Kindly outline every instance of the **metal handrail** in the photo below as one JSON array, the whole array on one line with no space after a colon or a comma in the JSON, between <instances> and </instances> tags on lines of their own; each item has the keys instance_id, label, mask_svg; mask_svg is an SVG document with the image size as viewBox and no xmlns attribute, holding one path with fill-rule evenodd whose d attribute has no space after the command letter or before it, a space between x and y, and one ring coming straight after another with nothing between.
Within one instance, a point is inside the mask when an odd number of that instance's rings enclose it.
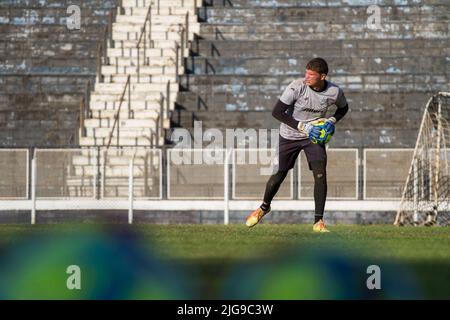
<instances>
[{"instance_id":1,"label":"metal handrail","mask_svg":"<svg viewBox=\"0 0 450 320\"><path fill-rule=\"evenodd\" d=\"M85 94L80 103L80 134L82 137L86 137L86 128L84 123L86 118L90 118L90 92L91 82L89 79L85 90Z\"/></svg>"},{"instance_id":2,"label":"metal handrail","mask_svg":"<svg viewBox=\"0 0 450 320\"><path fill-rule=\"evenodd\" d=\"M164 112L164 103L165 99L163 94L161 92L160 94L161 98L160 103L160 114L158 118L159 128L159 132L156 134L159 134L159 138L161 136L163 136L164 128L164 116L163 118Z\"/></svg>"},{"instance_id":3,"label":"metal handrail","mask_svg":"<svg viewBox=\"0 0 450 320\"><path fill-rule=\"evenodd\" d=\"M108 41L111 48L113 45L112 32L112 28L113 22L115 18L114 10L110 10L108 17L108 24L104 27L103 36L103 41L98 44L97 51L97 75L99 82L103 82L103 78L101 72L102 63L110 63L107 61L107 57ZM121 8L121 2L118 7ZM104 58L104 61L101 59Z\"/></svg>"},{"instance_id":4,"label":"metal handrail","mask_svg":"<svg viewBox=\"0 0 450 320\"><path fill-rule=\"evenodd\" d=\"M136 46L137 52L137 74L138 84L140 81L140 48L141 42L143 39L144 53L144 65L146 65L147 64L146 53L147 48L146 43L146 36L143 36L146 34L146 30L147 22L149 22L149 42L151 45L151 29L152 25L151 16L152 6L149 6L144 23L138 42Z\"/></svg>"},{"instance_id":5,"label":"metal handrail","mask_svg":"<svg viewBox=\"0 0 450 320\"><path fill-rule=\"evenodd\" d=\"M179 66L180 54L179 52L181 48L177 41L175 44L175 56L176 54L175 61L175 70L176 82L179 83ZM182 53L181 56L183 56Z\"/></svg>"},{"instance_id":6,"label":"metal handrail","mask_svg":"<svg viewBox=\"0 0 450 320\"><path fill-rule=\"evenodd\" d=\"M167 104L166 115L167 118L170 119L170 107L171 103L170 86L171 84L170 79L167 83L166 92L166 100Z\"/></svg>"},{"instance_id":7,"label":"metal handrail","mask_svg":"<svg viewBox=\"0 0 450 320\"><path fill-rule=\"evenodd\" d=\"M128 115L130 119L131 110L130 101L131 97L130 88L131 87L130 80L131 76L129 75L128 75L126 84L121 96L118 110L116 114L113 126L110 134L108 143L106 149L107 150L109 149L116 126L117 124L117 146L119 146L119 133L120 127L119 123L120 113L125 94L128 87L128 94L129 98L128 105Z\"/></svg>"},{"instance_id":8,"label":"metal handrail","mask_svg":"<svg viewBox=\"0 0 450 320\"><path fill-rule=\"evenodd\" d=\"M180 30L179 28L179 32L181 36L181 46L183 49L188 48L189 48L189 11L187 11L185 17L185 24L179 24Z\"/></svg>"},{"instance_id":9,"label":"metal handrail","mask_svg":"<svg viewBox=\"0 0 450 320\"><path fill-rule=\"evenodd\" d=\"M188 48L189 40L189 11L186 12L185 23L185 42L186 40L185 46L186 44L185 48Z\"/></svg>"}]
</instances>

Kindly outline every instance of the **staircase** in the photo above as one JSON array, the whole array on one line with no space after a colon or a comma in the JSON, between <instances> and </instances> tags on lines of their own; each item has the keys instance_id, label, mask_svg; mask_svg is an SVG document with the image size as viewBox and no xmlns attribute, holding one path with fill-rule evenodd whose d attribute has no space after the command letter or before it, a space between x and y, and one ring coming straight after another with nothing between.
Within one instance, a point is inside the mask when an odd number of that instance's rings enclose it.
<instances>
[{"instance_id":1,"label":"staircase","mask_svg":"<svg viewBox=\"0 0 450 320\"><path fill-rule=\"evenodd\" d=\"M195 1L180 0L162 1L157 6L158 0L123 0L112 27L112 41L108 41L108 47L97 77L94 90L90 95L90 118L84 120L85 137L81 131L80 143L81 147L108 146L110 135L115 146L151 146L164 144L164 129L170 128L170 121L165 115L172 110L178 93L178 74L183 73L183 58L189 54L189 49L182 43L185 31L188 27L187 41L193 40L193 33L198 31L196 11L194 7ZM119 114L118 129L113 131L114 119ZM117 112L122 98L121 113ZM177 49L177 45L183 47L181 51ZM190 24L186 27L186 18ZM169 99L169 104L162 101ZM156 136L155 142L152 136Z\"/></svg>"},{"instance_id":2,"label":"staircase","mask_svg":"<svg viewBox=\"0 0 450 320\"><path fill-rule=\"evenodd\" d=\"M150 149L164 144L165 134L164 130L170 128L170 119L168 115L173 111L179 90L178 75L184 73L183 61L189 54L188 42L194 40L194 33L199 32L199 27L195 0L122 0L122 4L118 7L115 21L112 25L112 38L107 43L106 55L102 60L93 90L90 94L89 110L83 110L82 114L88 115L80 131L80 145L84 150L73 158L72 178L67 179L70 189L69 194L91 196L92 184L87 185L85 181L94 181L100 167L100 186L97 196L106 197L128 197L129 160L134 157L134 196L139 197L159 197L161 164L159 150ZM99 152L92 152L93 146Z\"/></svg>"}]
</instances>

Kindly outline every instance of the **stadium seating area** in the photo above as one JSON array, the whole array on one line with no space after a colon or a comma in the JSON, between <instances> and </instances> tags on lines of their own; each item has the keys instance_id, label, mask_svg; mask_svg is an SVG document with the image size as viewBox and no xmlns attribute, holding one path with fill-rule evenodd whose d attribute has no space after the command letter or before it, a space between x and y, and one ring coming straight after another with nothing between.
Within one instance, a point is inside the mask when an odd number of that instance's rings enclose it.
<instances>
[{"instance_id":1,"label":"stadium seating area","mask_svg":"<svg viewBox=\"0 0 450 320\"><path fill-rule=\"evenodd\" d=\"M313 56L323 56L330 64L330 80L343 87L350 103L351 112L340 125L332 147L412 147L416 138L418 123L425 103L430 94L449 87L449 51L448 20L444 0L422 0L418 1L394 0L377 1L380 7L382 30L370 30L366 25L368 17L367 8L373 2L362 0L332 0L302 1L288 0L266 1L237 0L217 1L207 0L197 12L201 22L199 30L190 31L196 35L191 47L191 55L186 61L186 71L179 81L182 92L178 94L176 110L172 116L172 127L192 127L193 120L202 120L205 128L275 128L279 125L270 115L271 109L284 88L293 79L303 76L305 63ZM71 1L81 7L81 29L70 31L65 27L69 15L65 2L50 0L7 0L0 3L0 29L4 36L0 41L0 124L0 133L3 146L75 146L93 141L80 141L78 127L80 105L89 79L94 83L97 66L97 45L102 42L110 11L114 11L119 2L114 0ZM125 15L143 15L150 1L130 1L124 0ZM109 61L110 68L104 68L103 74L112 82L124 82L107 70L114 69L114 62ZM178 7L182 1L173 0L162 5ZM137 33L126 30L122 36L129 37ZM118 30L113 37L121 38ZM118 55L111 51L108 56ZM127 47L123 40L120 45Z\"/></svg>"},{"instance_id":2,"label":"stadium seating area","mask_svg":"<svg viewBox=\"0 0 450 320\"><path fill-rule=\"evenodd\" d=\"M186 91L179 95L178 110L173 120L183 127L191 127L193 120L202 120L205 128L247 127L256 128L276 128L279 124L272 118L270 113L277 99L287 85L294 79L303 76L306 63L312 57L321 56L329 62L330 69L329 78L344 89L351 109L345 120L340 124L331 145L335 147L413 147L424 105L431 94L449 88L449 51L448 17L445 1L352 1L340 0L298 1L288 0L266 1L231 0L227 1L213 1L213 6L204 7L203 14L206 22L202 23L198 39L193 45L194 56L190 57L187 64L187 74L182 77L181 85ZM379 2L382 30L371 30L366 25L369 15L366 11L369 5Z\"/></svg>"},{"instance_id":3,"label":"stadium seating area","mask_svg":"<svg viewBox=\"0 0 450 320\"><path fill-rule=\"evenodd\" d=\"M57 147L78 145L80 102L85 92L88 80L95 81L97 48L104 36L104 28L107 24L109 12L117 6L117 0L70 1L72 4L79 5L81 10L81 30L68 30L67 21L71 14L67 12L68 5L65 1L45 0L6 0L0 2L0 86L0 127L1 145L9 147L24 146L46 146Z\"/></svg>"}]
</instances>

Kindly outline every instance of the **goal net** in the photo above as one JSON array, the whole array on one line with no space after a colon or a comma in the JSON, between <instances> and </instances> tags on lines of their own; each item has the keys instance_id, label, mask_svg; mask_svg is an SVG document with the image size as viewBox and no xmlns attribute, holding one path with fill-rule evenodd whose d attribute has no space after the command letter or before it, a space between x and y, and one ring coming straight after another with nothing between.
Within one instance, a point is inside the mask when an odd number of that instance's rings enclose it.
<instances>
[{"instance_id":1,"label":"goal net","mask_svg":"<svg viewBox=\"0 0 450 320\"><path fill-rule=\"evenodd\" d=\"M400 206L394 224L399 226L406 225L450 225L450 173L449 169L450 155L450 93L440 92L429 99L424 112L407 179L403 191Z\"/></svg>"}]
</instances>

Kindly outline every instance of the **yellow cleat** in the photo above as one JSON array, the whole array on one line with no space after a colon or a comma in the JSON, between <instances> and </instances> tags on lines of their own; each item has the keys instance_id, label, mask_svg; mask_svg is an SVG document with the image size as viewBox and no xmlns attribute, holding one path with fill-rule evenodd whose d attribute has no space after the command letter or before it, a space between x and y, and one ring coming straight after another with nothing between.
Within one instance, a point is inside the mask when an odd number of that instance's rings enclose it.
<instances>
[{"instance_id":1,"label":"yellow cleat","mask_svg":"<svg viewBox=\"0 0 450 320\"><path fill-rule=\"evenodd\" d=\"M320 220L316 223L313 226L313 231L316 232L331 232L326 228L325 224L322 219Z\"/></svg>"},{"instance_id":2,"label":"yellow cleat","mask_svg":"<svg viewBox=\"0 0 450 320\"><path fill-rule=\"evenodd\" d=\"M249 215L246 219L246 226L250 228L251 227L255 226L266 214L270 212L270 208L268 211L264 211L260 208L258 208Z\"/></svg>"}]
</instances>

